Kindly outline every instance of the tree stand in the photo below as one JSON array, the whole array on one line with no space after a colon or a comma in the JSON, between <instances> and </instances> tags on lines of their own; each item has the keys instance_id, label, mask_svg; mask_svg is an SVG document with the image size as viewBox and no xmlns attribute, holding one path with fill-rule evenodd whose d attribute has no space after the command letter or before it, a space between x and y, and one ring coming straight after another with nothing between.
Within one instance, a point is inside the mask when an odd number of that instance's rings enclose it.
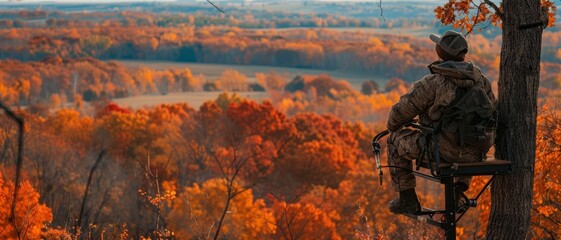
<instances>
[{"instance_id":1,"label":"tree stand","mask_svg":"<svg viewBox=\"0 0 561 240\"><path fill-rule=\"evenodd\" d=\"M433 162L430 157L428 161L417 161L417 171L412 171L414 175L443 184L445 188L445 210L434 210L422 207L422 211L416 214L402 213L406 216L438 227L444 230L446 240L456 240L456 224L463 216L468 209L477 206L477 200L488 187L493 180L495 175L507 175L511 173L512 167L510 161L490 159L486 159L481 162L467 163L452 163L445 160L441 161L437 150ZM456 192L455 190L454 177L463 176L484 176L485 174L494 176L488 181L475 198L469 198L463 194L464 202L463 206L457 206ZM378 140L390 132L385 130L374 137L372 144L374 154L376 159L376 163L380 178L380 184L382 184L383 167L401 168L396 166L382 166L380 163L380 157L381 147ZM416 124L408 124L408 126L421 130L424 133L433 133L433 129ZM430 169L431 175L418 172L420 168ZM438 149L438 141L433 141L433 149Z\"/></svg>"}]
</instances>

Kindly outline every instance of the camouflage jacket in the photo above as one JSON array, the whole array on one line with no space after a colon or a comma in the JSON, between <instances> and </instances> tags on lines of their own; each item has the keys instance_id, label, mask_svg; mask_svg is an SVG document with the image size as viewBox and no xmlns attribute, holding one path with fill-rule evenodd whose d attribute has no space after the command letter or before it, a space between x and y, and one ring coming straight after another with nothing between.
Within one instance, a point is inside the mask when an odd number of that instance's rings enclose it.
<instances>
[{"instance_id":1,"label":"camouflage jacket","mask_svg":"<svg viewBox=\"0 0 561 240\"><path fill-rule=\"evenodd\" d=\"M491 85L488 79L482 75L481 70L476 66L469 62L459 62L448 61L444 62L436 62L428 66L432 73L415 82L409 92L402 96L397 104L392 107L388 119L387 126L390 131L396 131L400 129L403 124L410 122L417 116L419 116L419 121L421 125L430 126L440 119L443 114L446 107L450 105L455 98L457 88L460 87L464 88L479 85L485 89L490 100L496 105L496 99L491 89ZM469 149L455 149L441 140L441 151L444 156L450 158L455 158L461 161L472 161L476 158L481 157L481 150ZM469 155L462 158L462 154ZM460 159L467 157L467 159Z\"/></svg>"}]
</instances>

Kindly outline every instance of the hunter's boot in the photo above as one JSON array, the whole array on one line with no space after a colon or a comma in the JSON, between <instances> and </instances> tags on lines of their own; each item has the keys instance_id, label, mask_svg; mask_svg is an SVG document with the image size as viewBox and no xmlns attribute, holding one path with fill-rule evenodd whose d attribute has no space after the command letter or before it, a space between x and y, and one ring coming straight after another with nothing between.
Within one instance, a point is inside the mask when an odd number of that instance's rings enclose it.
<instances>
[{"instance_id":1,"label":"hunter's boot","mask_svg":"<svg viewBox=\"0 0 561 240\"><path fill-rule=\"evenodd\" d=\"M400 197L389 202L389 210L395 214L406 213L415 214L421 212L421 206L416 194L415 190L416 189L413 188L398 192Z\"/></svg>"}]
</instances>

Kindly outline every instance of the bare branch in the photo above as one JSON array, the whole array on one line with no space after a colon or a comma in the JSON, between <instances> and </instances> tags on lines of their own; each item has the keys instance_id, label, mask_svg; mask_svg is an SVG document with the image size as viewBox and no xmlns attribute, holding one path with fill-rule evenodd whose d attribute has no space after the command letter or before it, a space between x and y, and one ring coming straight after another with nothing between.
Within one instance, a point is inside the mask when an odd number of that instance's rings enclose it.
<instances>
[{"instance_id":1,"label":"bare branch","mask_svg":"<svg viewBox=\"0 0 561 240\"><path fill-rule=\"evenodd\" d=\"M557 239L555 238L556 234L555 233L543 226L536 223L533 223L532 221L531 225L533 226L541 229L547 233L548 233L551 238L549 239Z\"/></svg>"},{"instance_id":2,"label":"bare branch","mask_svg":"<svg viewBox=\"0 0 561 240\"><path fill-rule=\"evenodd\" d=\"M93 175L98 166L101 162L102 159L105 154L105 150L102 150L98 156L94 164L90 170L90 171L89 175L84 194L82 201L79 215L76 227L76 229L81 228L81 226L84 216L84 210L87 199L88 191L91 184L92 178L93 180Z\"/></svg>"},{"instance_id":3,"label":"bare branch","mask_svg":"<svg viewBox=\"0 0 561 240\"><path fill-rule=\"evenodd\" d=\"M486 30L490 25L491 27L492 22L490 20L487 25L481 28L482 30Z\"/></svg>"},{"instance_id":4,"label":"bare branch","mask_svg":"<svg viewBox=\"0 0 561 240\"><path fill-rule=\"evenodd\" d=\"M101 210L102 210L105 205L110 199L110 194L112 190L112 184L109 184L109 186L105 192L104 194L101 202L97 209L98 209L92 222L94 223L98 222L98 220L102 212Z\"/></svg>"},{"instance_id":5,"label":"bare branch","mask_svg":"<svg viewBox=\"0 0 561 240\"><path fill-rule=\"evenodd\" d=\"M470 34L478 23L479 16L481 9L481 5L482 7L483 3L480 3L478 6L477 13L476 13L474 22L471 27L466 33L464 36L465 37Z\"/></svg>"},{"instance_id":6,"label":"bare branch","mask_svg":"<svg viewBox=\"0 0 561 240\"><path fill-rule=\"evenodd\" d=\"M208 150L210 153L212 157L216 162L217 163L220 170L224 178L228 181L230 181L230 177L227 173L224 166L222 164L220 160L215 153L213 149L209 148Z\"/></svg>"},{"instance_id":7,"label":"bare branch","mask_svg":"<svg viewBox=\"0 0 561 240\"><path fill-rule=\"evenodd\" d=\"M291 226L292 226L291 222L288 218L288 213L287 208L288 210L288 205L286 205L283 210L283 216L285 219L287 225L287 229L290 237L290 239L294 239Z\"/></svg>"},{"instance_id":8,"label":"bare branch","mask_svg":"<svg viewBox=\"0 0 561 240\"><path fill-rule=\"evenodd\" d=\"M503 22L507 19L506 18L505 16L498 6L494 3L489 0L484 0L485 3L489 5L495 10L495 14L499 16Z\"/></svg>"},{"instance_id":9,"label":"bare branch","mask_svg":"<svg viewBox=\"0 0 561 240\"><path fill-rule=\"evenodd\" d=\"M380 11L380 15L385 22L385 17L383 15L382 0L380 0L379 2L379 6L381 13Z\"/></svg>"},{"instance_id":10,"label":"bare branch","mask_svg":"<svg viewBox=\"0 0 561 240\"><path fill-rule=\"evenodd\" d=\"M173 155L173 151L172 153L171 151L167 161L166 162L162 169L159 170L161 171L158 171L158 174L161 176L167 167L171 160Z\"/></svg>"},{"instance_id":11,"label":"bare branch","mask_svg":"<svg viewBox=\"0 0 561 240\"><path fill-rule=\"evenodd\" d=\"M223 10L222 10L209 0L206 1L211 4L213 6L218 10L223 13L226 14Z\"/></svg>"},{"instance_id":12,"label":"bare branch","mask_svg":"<svg viewBox=\"0 0 561 240\"><path fill-rule=\"evenodd\" d=\"M227 197L226 204L224 208L218 223L218 225L213 239L216 240L217 240L221 231L221 228L230 205L233 198L231 192L232 194L232 186L231 182L229 182L227 188Z\"/></svg>"},{"instance_id":13,"label":"bare branch","mask_svg":"<svg viewBox=\"0 0 561 240\"><path fill-rule=\"evenodd\" d=\"M13 201L12 201L10 218L16 231L19 239L21 237L18 229L15 218L15 211L17 199L19 188L19 184L21 175L21 171L23 158L23 148L24 142L23 138L24 132L24 121L21 117L16 115L12 110L1 101L0 102L0 108L2 108L8 116L10 118L15 121L18 125L18 147L16 169L16 175L14 185Z\"/></svg>"}]
</instances>

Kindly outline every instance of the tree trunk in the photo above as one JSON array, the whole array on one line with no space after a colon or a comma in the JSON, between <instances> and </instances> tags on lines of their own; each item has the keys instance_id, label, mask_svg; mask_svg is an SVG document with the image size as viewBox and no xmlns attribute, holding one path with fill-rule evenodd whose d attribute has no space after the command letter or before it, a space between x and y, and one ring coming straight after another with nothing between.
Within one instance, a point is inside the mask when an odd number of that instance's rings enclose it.
<instances>
[{"instance_id":1,"label":"tree trunk","mask_svg":"<svg viewBox=\"0 0 561 240\"><path fill-rule=\"evenodd\" d=\"M543 29L541 25L528 25L542 20L542 13L539 0L503 0L503 12L506 17L503 21L503 38L501 54L499 85L499 99L498 110L499 114L498 139L496 146L496 158L510 160L513 165L513 171L511 175L505 176L497 176L492 185L492 202L491 211L486 239L525 239L529 229L532 203L536 138L537 94L539 83L541 45ZM533 27L525 28L524 25Z\"/></svg>"}]
</instances>

